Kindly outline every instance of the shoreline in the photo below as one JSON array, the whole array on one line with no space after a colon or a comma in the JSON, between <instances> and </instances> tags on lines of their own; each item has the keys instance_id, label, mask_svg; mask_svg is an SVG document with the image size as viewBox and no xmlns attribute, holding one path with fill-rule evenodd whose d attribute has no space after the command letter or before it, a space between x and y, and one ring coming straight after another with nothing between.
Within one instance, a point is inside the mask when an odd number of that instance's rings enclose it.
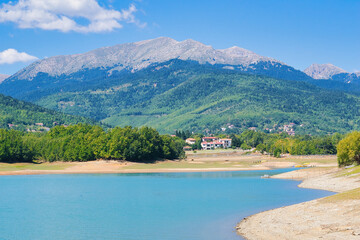
<instances>
[{"instance_id":1,"label":"shoreline","mask_svg":"<svg viewBox=\"0 0 360 240\"><path fill-rule=\"evenodd\" d=\"M360 213L360 174L358 165L356 172L352 169L326 168L319 168L301 169L272 176L271 178L302 181L297 187L330 191L336 193L328 197L316 199L309 201L264 211L244 218L236 227L237 233L247 240L274 240L287 239L292 240L315 239L345 240L360 239L360 220L358 217ZM350 173L355 172L355 174Z\"/></svg>"},{"instance_id":2,"label":"shoreline","mask_svg":"<svg viewBox=\"0 0 360 240\"><path fill-rule=\"evenodd\" d=\"M0 176L4 176L27 175L38 175L61 174L113 174L146 173L173 173L180 172L178 173L185 172L183 173L190 172L219 172L242 171L252 171L267 170L271 170L271 168L215 168L199 169L195 168L193 169L186 168L182 169L135 169L106 171L97 170L95 171L74 171L52 170L30 170L10 171L6 171L0 172Z\"/></svg>"},{"instance_id":3,"label":"shoreline","mask_svg":"<svg viewBox=\"0 0 360 240\"><path fill-rule=\"evenodd\" d=\"M38 164L34 163L17 163L13 164L5 163L0 163L0 176L11 175L29 175L52 174L105 174L128 173L155 173L178 172L198 172L241 171L264 170L283 168L288 168L296 166L300 166L306 162L316 166L335 166L336 157L331 155L295 156L286 156L282 158L276 158L256 153L245 153L242 151L228 151L200 151L196 153L187 153L187 160L168 160L151 163L138 163L122 161L108 160L99 160L84 162L64 162L42 163Z\"/></svg>"}]
</instances>

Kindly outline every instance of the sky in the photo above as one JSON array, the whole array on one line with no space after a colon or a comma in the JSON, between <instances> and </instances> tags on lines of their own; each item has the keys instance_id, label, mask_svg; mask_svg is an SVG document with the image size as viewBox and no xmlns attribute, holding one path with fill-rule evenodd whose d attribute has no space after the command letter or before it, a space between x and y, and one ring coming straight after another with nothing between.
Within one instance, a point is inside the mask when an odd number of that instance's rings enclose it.
<instances>
[{"instance_id":1,"label":"sky","mask_svg":"<svg viewBox=\"0 0 360 240\"><path fill-rule=\"evenodd\" d=\"M298 69L303 70L313 63L331 63L349 72L360 71L360 0L166 0L7 0L0 0L0 73L10 75L37 60L53 56L81 53L102 47L154 38L162 36L170 37L180 41L187 39L193 39L218 49L238 46L281 61Z\"/></svg>"}]
</instances>

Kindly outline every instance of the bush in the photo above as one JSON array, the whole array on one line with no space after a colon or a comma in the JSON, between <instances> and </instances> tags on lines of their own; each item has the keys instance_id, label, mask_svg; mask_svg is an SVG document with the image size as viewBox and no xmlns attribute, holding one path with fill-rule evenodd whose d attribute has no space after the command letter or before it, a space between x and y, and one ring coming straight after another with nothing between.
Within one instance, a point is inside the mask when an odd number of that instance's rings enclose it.
<instances>
[{"instance_id":1,"label":"bush","mask_svg":"<svg viewBox=\"0 0 360 240\"><path fill-rule=\"evenodd\" d=\"M277 148L274 150L273 156L277 158L280 158L281 156L281 149Z\"/></svg>"},{"instance_id":2,"label":"bush","mask_svg":"<svg viewBox=\"0 0 360 240\"><path fill-rule=\"evenodd\" d=\"M345 166L350 165L355 163L360 164L360 132L356 131L349 134L342 140L338 143L337 148L337 153L338 165L341 166Z\"/></svg>"}]
</instances>

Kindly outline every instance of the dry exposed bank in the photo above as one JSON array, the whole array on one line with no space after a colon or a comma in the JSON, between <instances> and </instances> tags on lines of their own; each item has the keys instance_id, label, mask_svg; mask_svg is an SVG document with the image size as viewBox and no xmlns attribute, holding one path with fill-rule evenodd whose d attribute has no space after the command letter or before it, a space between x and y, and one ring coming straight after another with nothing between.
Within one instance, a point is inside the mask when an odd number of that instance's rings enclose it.
<instances>
[{"instance_id":1,"label":"dry exposed bank","mask_svg":"<svg viewBox=\"0 0 360 240\"><path fill-rule=\"evenodd\" d=\"M345 240L360 239L360 167L356 167L351 169L325 168L320 168L304 169L277 175L276 178L303 180L299 187L320 189L337 192L338 194L328 197L294 205L280 208L256 214L245 219L237 226L238 233L250 240L279 240L283 239L294 240L320 239L333 240Z\"/></svg>"},{"instance_id":2,"label":"dry exposed bank","mask_svg":"<svg viewBox=\"0 0 360 240\"><path fill-rule=\"evenodd\" d=\"M0 175L19 175L42 174L73 174L96 173L148 173L171 172L194 172L217 171L233 171L256 170L265 170L275 168L287 168L307 162L319 166L333 166L336 162L335 156L286 156L280 159L255 153L248 153L241 151L224 151L199 151L196 153L188 153L187 159L182 161L163 161L151 164L126 162L122 161L108 161L102 160L87 162L78 162L68 163L64 162L33 164L6 164L0 163Z\"/></svg>"}]
</instances>

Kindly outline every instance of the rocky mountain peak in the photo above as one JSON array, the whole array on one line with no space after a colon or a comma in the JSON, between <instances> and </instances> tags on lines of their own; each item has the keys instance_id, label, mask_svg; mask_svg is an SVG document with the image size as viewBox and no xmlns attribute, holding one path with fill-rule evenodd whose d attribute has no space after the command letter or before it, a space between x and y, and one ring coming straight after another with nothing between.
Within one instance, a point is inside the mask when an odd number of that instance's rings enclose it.
<instances>
[{"instance_id":1,"label":"rocky mountain peak","mask_svg":"<svg viewBox=\"0 0 360 240\"><path fill-rule=\"evenodd\" d=\"M305 73L311 77L315 79L329 79L333 76L337 74L344 73L346 73L346 71L338 67L328 63L329 64L313 64L304 70Z\"/></svg>"},{"instance_id":2,"label":"rocky mountain peak","mask_svg":"<svg viewBox=\"0 0 360 240\"><path fill-rule=\"evenodd\" d=\"M189 60L196 61L202 64L208 63L213 64L240 65L246 67L254 63L261 61L281 62L271 58L261 56L248 50L237 47L233 47L228 49L218 50L214 49L213 47L191 39L179 41L166 37L159 37L159 38L141 41L133 43L127 43L109 47L100 48L86 53L80 54L52 57L35 62L28 67L20 71L13 76L19 79L31 80L40 72L49 74L51 76L59 76L63 74L71 74L86 69L92 69L99 68L108 70L109 74L116 70L119 71L125 69L136 71L145 68L154 63L159 63L174 59Z\"/></svg>"},{"instance_id":3,"label":"rocky mountain peak","mask_svg":"<svg viewBox=\"0 0 360 240\"><path fill-rule=\"evenodd\" d=\"M11 77L9 75L1 74L0 75L0 85L6 78Z\"/></svg>"}]
</instances>

